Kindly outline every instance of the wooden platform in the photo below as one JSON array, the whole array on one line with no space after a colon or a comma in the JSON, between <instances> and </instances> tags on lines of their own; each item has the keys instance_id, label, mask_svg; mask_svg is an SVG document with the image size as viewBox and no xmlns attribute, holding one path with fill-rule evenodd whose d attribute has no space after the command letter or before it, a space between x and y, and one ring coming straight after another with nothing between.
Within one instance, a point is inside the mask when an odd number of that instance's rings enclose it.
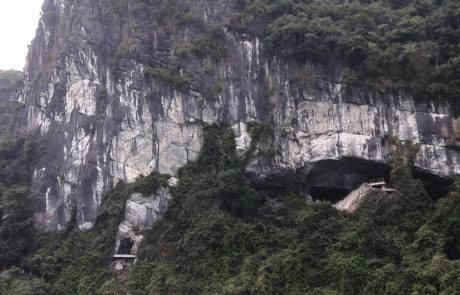
<instances>
[{"instance_id":1,"label":"wooden platform","mask_svg":"<svg viewBox=\"0 0 460 295\"><path fill-rule=\"evenodd\" d=\"M136 255L128 254L117 254L113 255L113 258L118 259L136 259L137 257Z\"/></svg>"}]
</instances>

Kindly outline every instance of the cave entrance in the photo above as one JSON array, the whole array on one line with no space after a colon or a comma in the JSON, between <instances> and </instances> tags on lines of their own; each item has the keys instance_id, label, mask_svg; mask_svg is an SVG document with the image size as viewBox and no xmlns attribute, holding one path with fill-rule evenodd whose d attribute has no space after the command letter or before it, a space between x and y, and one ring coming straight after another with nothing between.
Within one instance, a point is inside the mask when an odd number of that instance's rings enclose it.
<instances>
[{"instance_id":1,"label":"cave entrance","mask_svg":"<svg viewBox=\"0 0 460 295\"><path fill-rule=\"evenodd\" d=\"M285 192L287 188L292 186L299 187L299 191L305 192L311 195L314 200L327 201L335 203L341 200L362 184L368 182L373 179L384 179L387 185L391 185L390 180L391 165L386 164L369 160L358 159L349 157L345 157L338 160L324 160L316 162L308 169L286 174L279 173L266 178L261 182L255 180L252 184L257 191L262 194L267 196L274 197ZM452 180L434 175L420 169L414 169L413 174L414 178L422 180L426 191L435 203L440 198L446 196Z\"/></svg>"},{"instance_id":2,"label":"cave entrance","mask_svg":"<svg viewBox=\"0 0 460 295\"><path fill-rule=\"evenodd\" d=\"M308 192L314 200L327 201L334 203L344 198L348 193L357 188L363 183L367 182L371 179L379 179L383 178L389 185L390 181L390 176L391 166L376 162L366 160L351 158L344 158L337 160L324 160L315 163L308 174L306 182ZM419 169L414 169L413 174L414 178L422 180L425 188L430 197L436 202L438 199L447 195L449 186L453 181L428 173Z\"/></svg>"},{"instance_id":3,"label":"cave entrance","mask_svg":"<svg viewBox=\"0 0 460 295\"><path fill-rule=\"evenodd\" d=\"M450 185L452 184L452 180L428 173L416 169L413 173L414 178L419 179L423 181L424 187L428 194L434 202L437 202L440 198L444 197L448 194Z\"/></svg>"},{"instance_id":4,"label":"cave entrance","mask_svg":"<svg viewBox=\"0 0 460 295\"><path fill-rule=\"evenodd\" d=\"M349 193L350 191L346 189L337 188L319 187L313 187L309 189L309 193L316 202L316 200L323 201L328 201L334 204L340 201L346 197Z\"/></svg>"},{"instance_id":5,"label":"cave entrance","mask_svg":"<svg viewBox=\"0 0 460 295\"><path fill-rule=\"evenodd\" d=\"M130 238L125 238L120 241L120 244L117 251L117 254L130 254L132 253L132 249L134 245L134 241Z\"/></svg>"},{"instance_id":6,"label":"cave entrance","mask_svg":"<svg viewBox=\"0 0 460 295\"><path fill-rule=\"evenodd\" d=\"M363 183L367 182L371 179L383 178L389 181L391 167L380 163L364 160L352 158L344 158L337 160L324 160L315 163L307 176L307 190L314 200L329 201L335 203L343 199L353 190L357 188Z\"/></svg>"}]
</instances>

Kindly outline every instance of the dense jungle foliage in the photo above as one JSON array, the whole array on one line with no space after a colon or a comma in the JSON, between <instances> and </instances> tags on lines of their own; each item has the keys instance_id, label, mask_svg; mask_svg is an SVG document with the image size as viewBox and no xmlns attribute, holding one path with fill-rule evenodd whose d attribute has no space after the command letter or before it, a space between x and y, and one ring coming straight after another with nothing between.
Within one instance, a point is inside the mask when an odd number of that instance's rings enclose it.
<instances>
[{"instance_id":1,"label":"dense jungle foliage","mask_svg":"<svg viewBox=\"0 0 460 295\"><path fill-rule=\"evenodd\" d=\"M29 190L32 168L41 153L43 140L34 132L19 136L14 134L14 126L20 107L8 100L22 80L22 73L15 71L0 71L0 270L20 262L29 249L34 234L33 225L33 217L34 207L30 190Z\"/></svg>"},{"instance_id":2,"label":"dense jungle foliage","mask_svg":"<svg viewBox=\"0 0 460 295\"><path fill-rule=\"evenodd\" d=\"M456 115L460 115L460 1L456 0L237 0L236 5L240 12L234 15L231 22L234 26L260 36L264 39L270 54L300 62L310 61L319 64L340 62L345 68L347 84L357 86L369 86L378 90L395 89L406 89L411 91L417 99L434 98L447 99L453 104L453 110Z\"/></svg>"},{"instance_id":3,"label":"dense jungle foliage","mask_svg":"<svg viewBox=\"0 0 460 295\"><path fill-rule=\"evenodd\" d=\"M122 56L142 58L144 63L152 67L146 74L150 77L156 77L181 90L188 90L196 74L192 68L181 73L174 63L158 64L155 58L150 56L152 39L145 37L155 30L165 31L170 34L175 34L185 27L194 32L189 44L174 44L170 51L180 58L190 54L201 57L208 57L215 63L226 58L224 29L248 34L249 38L258 37L265 42L266 54L297 64L309 63L321 65L328 64L340 65L343 69L343 80L347 90L358 88L381 91L396 90L407 90L419 101L430 99L445 99L450 101L454 115L460 115L460 1L456 0L249 0L235 0L232 12L223 20L205 20L197 10L194 1L162 0L134 0L127 6L126 1L118 0L111 6L121 23L134 22L131 33L121 41L117 51L117 60ZM190 60L184 59L180 69L186 69Z\"/></svg>"},{"instance_id":4,"label":"dense jungle foliage","mask_svg":"<svg viewBox=\"0 0 460 295\"><path fill-rule=\"evenodd\" d=\"M415 294L460 294L460 181L454 183L449 194L434 204L425 191L420 181L413 178L409 167L418 148L409 143L399 143L391 176L399 192L392 195L376 192L366 199L354 214L339 212L328 203L322 202L309 205L295 184L276 197L269 197L259 192L248 183L243 173L241 161L235 158L234 133L228 126L204 126L205 143L199 159L180 170L178 187L170 188L173 196L164 219L147 232L140 250L138 264L122 272L115 272L109 267L117 226L122 218L126 199L132 192L137 191L147 194L166 184L167 176L155 174L140 178L133 184L120 184L104 198L95 228L84 232L74 229L72 221L63 233L38 233L28 256L16 266L25 269L26 274L20 274L19 268L14 267L7 278L0 279L1 294Z\"/></svg>"},{"instance_id":5,"label":"dense jungle foliage","mask_svg":"<svg viewBox=\"0 0 460 295\"><path fill-rule=\"evenodd\" d=\"M19 86L22 82L22 72L17 71L13 70L0 70L0 96L2 100L2 103L6 103L6 102L11 94L13 93L17 86Z\"/></svg>"},{"instance_id":6,"label":"dense jungle foliage","mask_svg":"<svg viewBox=\"0 0 460 295\"><path fill-rule=\"evenodd\" d=\"M216 63L226 57L223 28L245 33L263 40L268 54L294 63L337 64L343 67L343 81L349 90L357 87L376 91L406 90L413 94L416 100L437 99L449 99L454 115L460 115L460 1L456 0L252 0L234 0L233 14L222 20L204 20L194 7L193 1L161 0L135 0L128 10L123 1L119 1L117 15L121 19L133 15L138 18L133 35L120 43L119 50L131 56L148 56L148 31L160 29L173 34L185 26L193 28L199 37L190 39L192 44L175 44L174 51L204 57L208 57ZM194 75L180 74L174 65L156 65L152 64L153 68L147 74L161 79L182 90L189 88ZM181 67L188 68L186 59ZM148 65L151 58L144 61Z\"/></svg>"},{"instance_id":7,"label":"dense jungle foliage","mask_svg":"<svg viewBox=\"0 0 460 295\"><path fill-rule=\"evenodd\" d=\"M377 191L367 198L353 214L338 212L327 201L308 205L300 187L294 183L276 197L267 196L248 183L243 171L250 155L240 160L235 157L234 134L228 126L204 126L205 143L199 159L180 170L178 186L170 188L173 197L164 218L145 234L136 266L122 272L114 272L111 266L116 229L123 217L126 200L132 192L151 193L159 186L166 186L168 177L154 173L140 178L133 184L120 183L104 197L94 229L78 231L72 219L62 233L39 233L32 227L34 204L29 187L32 168L43 148L43 142L33 133L19 137L13 137L16 106L2 100L0 111L0 269L10 269L8 275L0 275L0 294L63 294L368 294L435 294L460 295L460 180L453 184L448 195L434 203L424 190L421 182L413 178L410 169L417 146L398 143L391 178L398 192L390 196ZM448 99L454 107L453 112L460 115L460 1L450 0L235 0L234 15L220 23L205 24L189 5L190 1L170 0L136 0L126 10L126 1L101 0L119 17L132 17L139 28L124 36L113 56L113 65L122 63L125 56L144 58L148 66L144 73L147 79L159 79L182 91L187 91L194 85L190 75L181 75L183 56L209 57L214 64L227 57L222 42L226 27L264 39L269 54L290 62L322 64L337 63L343 65L346 83L359 87L368 87L379 90L408 89L417 99L432 98ZM143 39L145 31L161 27L172 35L185 25L194 25L200 33L189 49L180 51L165 64L157 64L148 53L148 38ZM251 123L248 131L256 141L271 135L269 128L261 124ZM17 82L11 73L0 72L0 92L4 92ZM272 151L266 150L257 152L268 157ZM146 14L150 26L143 26ZM255 154L255 142L249 149Z\"/></svg>"}]
</instances>

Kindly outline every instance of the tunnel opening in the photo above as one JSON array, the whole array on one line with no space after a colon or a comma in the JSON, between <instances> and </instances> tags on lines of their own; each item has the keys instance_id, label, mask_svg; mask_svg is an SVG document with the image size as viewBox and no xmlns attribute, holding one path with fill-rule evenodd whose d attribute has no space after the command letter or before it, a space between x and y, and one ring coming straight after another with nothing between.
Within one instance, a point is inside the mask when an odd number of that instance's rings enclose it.
<instances>
[{"instance_id":1,"label":"tunnel opening","mask_svg":"<svg viewBox=\"0 0 460 295\"><path fill-rule=\"evenodd\" d=\"M374 179L384 179L388 186L391 186L390 177L391 166L385 164L372 161L353 158L344 158L337 160L324 160L315 163L307 176L306 184L308 193L312 196L313 200L328 201L334 203L343 199L347 194L361 185ZM413 174L414 178L422 180L425 189L434 202L447 195L452 180L428 173L419 169L414 169Z\"/></svg>"},{"instance_id":2,"label":"tunnel opening","mask_svg":"<svg viewBox=\"0 0 460 295\"><path fill-rule=\"evenodd\" d=\"M302 168L296 171L289 170L281 171L268 176L262 180L255 177L251 179L252 186L261 194L272 198L284 193L288 189L294 187L298 187L300 192L304 192L310 195L314 201L328 201L332 203L336 203L344 198L352 191L356 189L362 184L375 179L384 179L387 187L391 187L390 177L391 165L380 162L349 157L344 157L337 160L323 160L313 163L312 166ZM434 202L447 195L452 180L429 173L421 169L414 169L413 174L414 178L422 180L425 189Z\"/></svg>"},{"instance_id":3,"label":"tunnel opening","mask_svg":"<svg viewBox=\"0 0 460 295\"><path fill-rule=\"evenodd\" d=\"M419 179L423 182L424 187L428 194L434 202L437 202L440 198L444 197L448 194L450 185L452 184L453 180L428 173L415 169L413 173L414 178Z\"/></svg>"},{"instance_id":4,"label":"tunnel opening","mask_svg":"<svg viewBox=\"0 0 460 295\"><path fill-rule=\"evenodd\" d=\"M456 239L453 235L449 235L446 240L444 247L443 246L443 251L446 255L446 257L450 260L456 260L460 258L460 248L459 243L460 241L456 240Z\"/></svg>"},{"instance_id":5,"label":"tunnel opening","mask_svg":"<svg viewBox=\"0 0 460 295\"><path fill-rule=\"evenodd\" d=\"M391 166L375 162L360 159L350 158L343 158L338 160L324 160L315 163L307 177L307 190L314 200L324 201L328 201L332 203L336 203L344 198L353 190L357 188L363 183L368 182L372 179L383 178L389 183Z\"/></svg>"},{"instance_id":6,"label":"tunnel opening","mask_svg":"<svg viewBox=\"0 0 460 295\"><path fill-rule=\"evenodd\" d=\"M125 238L120 241L120 244L117 251L117 254L131 254L133 246L134 246L134 241L130 238Z\"/></svg>"},{"instance_id":7,"label":"tunnel opening","mask_svg":"<svg viewBox=\"0 0 460 295\"><path fill-rule=\"evenodd\" d=\"M315 201L328 201L334 204L340 201L346 197L349 193L350 191L346 189L337 188L319 187L314 187L309 189L309 193Z\"/></svg>"}]
</instances>

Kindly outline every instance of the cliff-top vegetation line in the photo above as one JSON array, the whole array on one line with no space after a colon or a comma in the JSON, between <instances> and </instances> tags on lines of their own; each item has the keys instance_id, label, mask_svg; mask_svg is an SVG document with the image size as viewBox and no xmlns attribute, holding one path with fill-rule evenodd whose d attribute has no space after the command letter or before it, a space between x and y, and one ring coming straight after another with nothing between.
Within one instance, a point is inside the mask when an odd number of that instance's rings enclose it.
<instances>
[{"instance_id":1,"label":"cliff-top vegetation line","mask_svg":"<svg viewBox=\"0 0 460 295\"><path fill-rule=\"evenodd\" d=\"M171 176L155 172L138 178L132 183L120 182L103 196L94 226L86 231L79 230L76 210L62 231L48 232L34 228L35 197L30 188L35 163L46 151L47 138L37 130L18 136L18 127L21 123L22 106L7 100L20 83L19 73L1 71L0 76L0 269L10 270L0 276L0 295L122 295L205 294L262 295L277 294L340 295L369 294L384 295L460 295L460 180L452 181L448 194L438 199L427 192L422 181L412 174L419 145L391 138L391 180L397 192L389 194L376 190L365 199L354 213L341 212L332 207L330 202L308 202L303 185L293 182L273 193L250 181L245 169L254 156L270 158L276 152L273 147L256 151L258 143L273 135L270 124L248 122L246 131L253 139L244 158L237 155L234 129L224 121L214 124L194 122L202 128L203 145L198 158L178 170L177 185L169 187L168 180ZM145 66L142 79L161 81L178 92L189 92L197 87L195 78L181 70L188 55L205 57L214 64L229 58L225 46L225 34L230 30L261 39L269 57L295 64L335 64L343 69L344 89L366 88L374 91L405 90L420 102L430 100L449 100L454 115L460 115L460 0L361 0L231 0L231 17L204 26L202 16L196 14L193 6L200 1L162 0L129 0L129 11L125 9L128 0L100 0L96 3L122 23L128 21L144 27L136 28L121 26L131 33L128 39L121 36L108 59L115 73L127 59L140 59ZM144 234L135 265L120 271L113 270L113 257L118 226L125 216L126 202L133 192L151 196L159 187L168 187L172 198L162 219ZM199 31L187 48L180 48L165 64L145 50L141 33L159 27L171 34L188 25ZM96 95L99 102L110 98L109 90L101 87ZM60 16L46 10L42 16L52 23ZM216 82L212 92L221 93L224 87ZM77 41L68 39L57 42L75 42L67 47L78 48Z\"/></svg>"},{"instance_id":2,"label":"cliff-top vegetation line","mask_svg":"<svg viewBox=\"0 0 460 295\"><path fill-rule=\"evenodd\" d=\"M433 98L448 99L454 104L454 113L459 114L460 80L460 5L459 1L441 0L405 0L401 1L387 0L373 1L321 0L299 1L291 0L238 0L236 2L241 12L235 15L235 23L239 26L262 36L272 54L280 57L295 59L300 62L311 61L318 63L340 62L349 69L349 82L353 85L363 84L383 90L390 88L405 88L411 90L417 99Z\"/></svg>"},{"instance_id":3,"label":"cliff-top vegetation line","mask_svg":"<svg viewBox=\"0 0 460 295\"><path fill-rule=\"evenodd\" d=\"M370 1L358 0L234 0L234 14L209 29L202 39L198 40L191 49L192 53L208 55L216 61L225 55L225 46L218 42L223 40L217 29L222 28L244 32L262 39L270 55L300 63L310 62L318 64L341 64L345 70L344 82L350 87L361 87L379 90L404 89L409 90L418 101L430 99L446 99L452 103L452 112L456 115L460 114L459 98L460 94L460 3L455 0L405 0L401 1L387 0ZM144 1L136 0L131 7L135 13L145 13L145 9L151 9L152 26L162 26L172 32L181 26L196 25L202 23L202 17L196 14L191 1Z\"/></svg>"}]
</instances>

